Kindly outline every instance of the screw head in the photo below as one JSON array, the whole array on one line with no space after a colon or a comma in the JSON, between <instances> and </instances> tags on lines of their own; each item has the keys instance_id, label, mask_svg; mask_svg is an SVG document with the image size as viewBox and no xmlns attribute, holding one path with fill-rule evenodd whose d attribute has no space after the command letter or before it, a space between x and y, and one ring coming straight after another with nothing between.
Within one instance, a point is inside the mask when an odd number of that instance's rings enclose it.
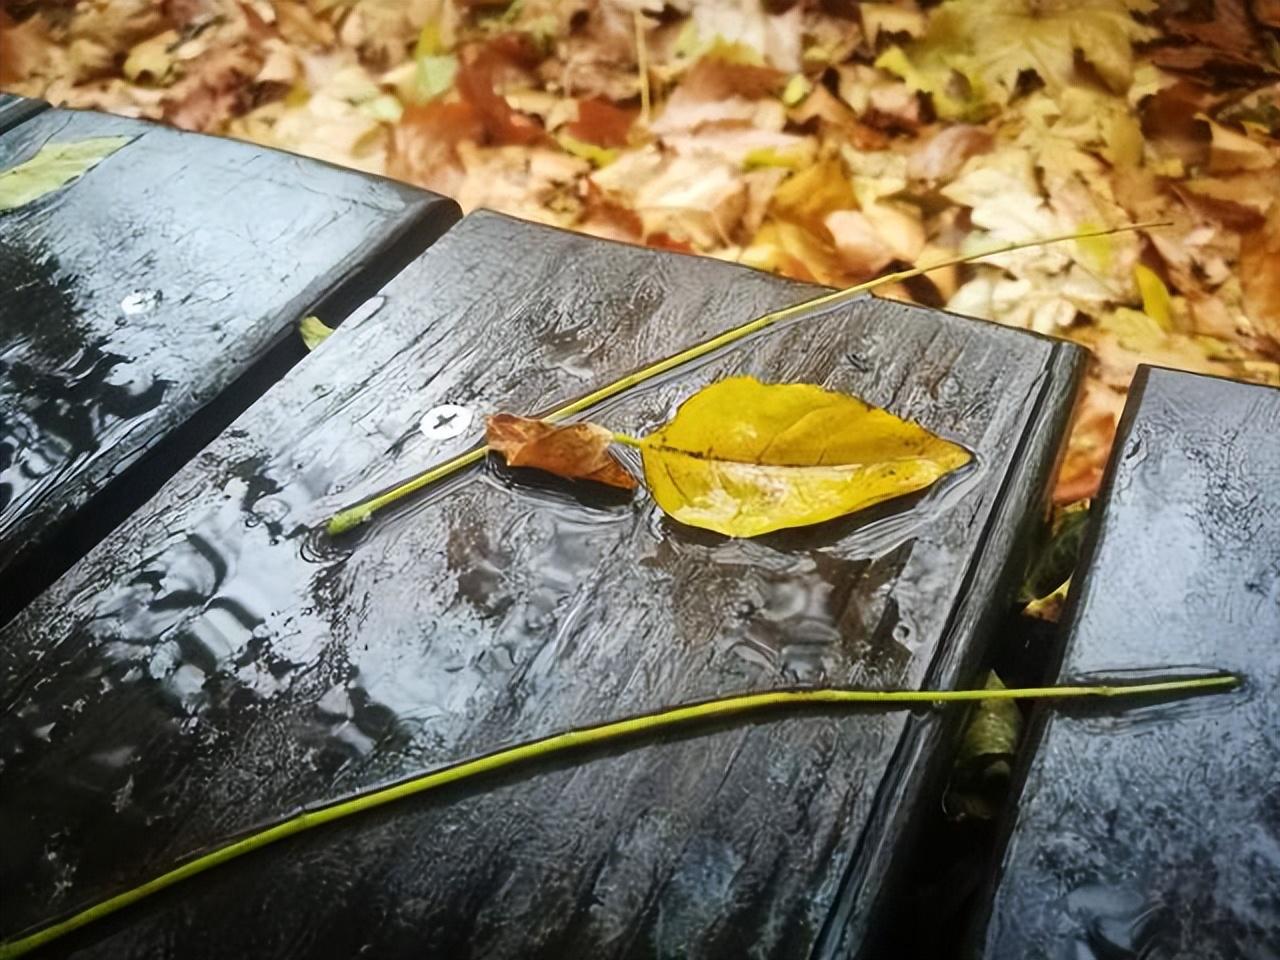
<instances>
[{"instance_id":1,"label":"screw head","mask_svg":"<svg viewBox=\"0 0 1280 960\"><path fill-rule=\"evenodd\" d=\"M420 430L428 439L437 440L450 439L461 435L470 425L473 419L473 412L468 408L460 405L445 403L432 408L420 420Z\"/></svg>"}]
</instances>

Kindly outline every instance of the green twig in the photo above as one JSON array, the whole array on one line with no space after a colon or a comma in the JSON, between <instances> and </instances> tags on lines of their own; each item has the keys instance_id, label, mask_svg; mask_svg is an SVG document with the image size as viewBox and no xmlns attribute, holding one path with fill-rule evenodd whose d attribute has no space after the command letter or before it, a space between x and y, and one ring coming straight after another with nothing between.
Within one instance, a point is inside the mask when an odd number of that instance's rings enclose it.
<instances>
[{"instance_id":1,"label":"green twig","mask_svg":"<svg viewBox=\"0 0 1280 960\"><path fill-rule=\"evenodd\" d=\"M769 327L816 309L834 305L881 286L923 275L934 270L1033 247L1167 226L1167 221L1150 221L1008 244L978 253L948 258L932 264L891 273L861 284L824 294L806 301L763 315L685 349L603 386L546 414L543 419L556 423L637 385ZM327 530L332 535L341 534L370 519L373 513L482 459L488 448L481 446L425 471L384 493L339 512L328 521Z\"/></svg>"},{"instance_id":2,"label":"green twig","mask_svg":"<svg viewBox=\"0 0 1280 960\"><path fill-rule=\"evenodd\" d=\"M161 875L24 936L0 944L0 960L14 959L190 878L286 838L412 796L491 773L580 748L663 731L674 727L786 707L871 705L884 706L1006 699L1060 699L1225 691L1241 682L1235 675L1218 675L1126 685L1064 686L1017 689L931 690L893 690L823 689L787 690L735 695L550 735L430 772L324 807L304 812L197 857Z\"/></svg>"}]
</instances>

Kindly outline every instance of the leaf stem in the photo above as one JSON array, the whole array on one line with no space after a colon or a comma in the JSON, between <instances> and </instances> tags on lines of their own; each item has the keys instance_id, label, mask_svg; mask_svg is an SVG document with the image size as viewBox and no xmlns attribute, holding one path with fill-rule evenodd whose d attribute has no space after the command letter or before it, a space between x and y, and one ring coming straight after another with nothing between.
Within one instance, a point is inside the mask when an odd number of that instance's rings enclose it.
<instances>
[{"instance_id":1,"label":"leaf stem","mask_svg":"<svg viewBox=\"0 0 1280 960\"><path fill-rule=\"evenodd\" d=\"M641 122L647 127L651 120L651 95L647 46L645 35L645 25L643 15L637 8L634 12L634 26L637 61L637 67L641 104Z\"/></svg>"},{"instance_id":2,"label":"leaf stem","mask_svg":"<svg viewBox=\"0 0 1280 960\"><path fill-rule=\"evenodd\" d=\"M1064 242L1168 226L1169 221L1148 221L1116 227L1092 230L1012 243L977 253L950 257L934 263L891 273L851 287L833 291L788 307L762 315L622 377L549 412L542 418L551 422L562 420L675 368L698 359L754 333L818 308L829 307L881 286L920 276L932 271L1014 251ZM328 521L327 530L332 535L340 534L366 521L378 510L483 458L486 448L479 447L427 470L384 493L341 511Z\"/></svg>"},{"instance_id":3,"label":"leaf stem","mask_svg":"<svg viewBox=\"0 0 1280 960\"><path fill-rule=\"evenodd\" d=\"M592 745L652 734L669 728L771 710L819 705L852 706L856 705L891 706L909 704L1021 699L1063 699L1225 691L1241 683L1237 675L1218 674L1175 680L1114 685L1045 687L1014 689L925 690L877 690L834 688L783 690L733 695L553 734L429 772L331 804L313 808L196 857L141 884L22 937L0 943L0 960L11 960L199 874L291 836L409 797L522 764Z\"/></svg>"},{"instance_id":4,"label":"leaf stem","mask_svg":"<svg viewBox=\"0 0 1280 960\"><path fill-rule=\"evenodd\" d=\"M637 449L643 449L645 445L644 441L626 434L614 432L613 437L614 442Z\"/></svg>"}]
</instances>

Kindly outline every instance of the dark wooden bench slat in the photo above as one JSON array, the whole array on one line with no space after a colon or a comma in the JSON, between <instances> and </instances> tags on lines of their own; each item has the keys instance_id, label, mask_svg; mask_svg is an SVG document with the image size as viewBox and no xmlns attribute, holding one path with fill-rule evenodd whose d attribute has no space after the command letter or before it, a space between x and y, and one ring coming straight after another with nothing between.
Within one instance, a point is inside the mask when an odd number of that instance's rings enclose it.
<instances>
[{"instance_id":1,"label":"dark wooden bench slat","mask_svg":"<svg viewBox=\"0 0 1280 960\"><path fill-rule=\"evenodd\" d=\"M143 880L189 852L305 806L542 734L709 696L807 683L914 686L972 680L990 622L1012 596L1024 529L1043 503L1083 356L1069 344L871 297L783 326L600 406L591 417L635 434L657 426L698 386L732 374L823 383L886 406L974 449L976 466L926 495L828 525L741 542L673 525L643 495L630 502L484 465L335 543L314 530L336 509L467 447L476 435L428 441L417 423L438 404L531 412L564 401L707 335L812 294L814 289L718 262L612 244L483 213L470 215L386 288L377 315L341 329L0 635L0 787L11 854L0 865L7 932ZM138 956L162 939L185 957L331 955L502 957L806 956L811 949L852 954L870 940L895 855L936 772L937 739L953 732L961 711L804 716L738 724L520 773L406 804L298 840L199 880L79 939L88 956Z\"/></svg>"},{"instance_id":2,"label":"dark wooden bench slat","mask_svg":"<svg viewBox=\"0 0 1280 960\"><path fill-rule=\"evenodd\" d=\"M1259 960L1280 956L1280 559L1280 390L1143 367L1135 382L1101 496L1094 506L1094 532L1076 579L1061 676L1064 682L1116 676L1157 664L1234 671L1247 678L1243 692L1121 710L1105 707L1049 711L1043 715L977 953L993 958L1184 957Z\"/></svg>"},{"instance_id":3,"label":"dark wooden bench slat","mask_svg":"<svg viewBox=\"0 0 1280 960\"><path fill-rule=\"evenodd\" d=\"M4 132L43 110L48 108L48 104L43 101L0 92L0 133Z\"/></svg>"},{"instance_id":4,"label":"dark wooden bench slat","mask_svg":"<svg viewBox=\"0 0 1280 960\"><path fill-rule=\"evenodd\" d=\"M275 151L104 115L46 109L0 136L0 170L28 160L44 143L130 135L134 140L56 193L0 216L0 623L124 517L304 353L293 330L309 311L336 323L458 218L454 202L423 191Z\"/></svg>"}]
</instances>

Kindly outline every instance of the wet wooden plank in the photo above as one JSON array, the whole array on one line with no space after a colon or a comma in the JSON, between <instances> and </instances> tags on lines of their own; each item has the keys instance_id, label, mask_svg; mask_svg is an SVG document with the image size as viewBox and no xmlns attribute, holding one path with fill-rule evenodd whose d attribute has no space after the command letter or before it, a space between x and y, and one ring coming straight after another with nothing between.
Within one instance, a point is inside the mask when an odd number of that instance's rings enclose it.
<instances>
[{"instance_id":1,"label":"wet wooden plank","mask_svg":"<svg viewBox=\"0 0 1280 960\"><path fill-rule=\"evenodd\" d=\"M29 159L46 143L110 136L132 137L131 142L67 187L0 217L0 623L138 505L304 353L294 332L297 321L311 311L337 322L455 221L456 205L433 194L271 150L99 114L46 109L0 136L0 170Z\"/></svg>"},{"instance_id":2,"label":"wet wooden plank","mask_svg":"<svg viewBox=\"0 0 1280 960\"><path fill-rule=\"evenodd\" d=\"M28 119L48 107L47 103L41 101L0 92L0 133Z\"/></svg>"},{"instance_id":3,"label":"wet wooden plank","mask_svg":"<svg viewBox=\"0 0 1280 960\"><path fill-rule=\"evenodd\" d=\"M1011 601L1027 531L1043 501L1081 367L1081 352L1067 343L871 297L780 327L600 406L591 417L622 431L646 433L700 386L731 374L828 384L888 407L974 449L976 464L924 495L815 528L740 542L671 523L643 495L629 501L484 465L335 543L316 529L334 510L469 446L484 411L534 411L579 395L674 349L815 291L730 264L607 243L485 214L471 214L386 288L379 313L339 331L0 636L0 791L6 933L131 885L191 852L305 806L553 731L721 694L806 684L947 685L973 680L992 619ZM782 716L643 743L413 801L263 853L83 935L83 956L299 956L315 950L386 957L779 957L856 954L870 943L920 805L937 795L939 740L954 733L960 712ZM462 437L430 440L418 422L443 403L463 405L477 420Z\"/></svg>"},{"instance_id":4,"label":"wet wooden plank","mask_svg":"<svg viewBox=\"0 0 1280 960\"><path fill-rule=\"evenodd\" d=\"M1157 664L1243 672L1248 686L1238 693L1129 709L1056 710L1042 715L1037 749L1026 777L979 953L992 958L1183 957L1259 960L1280 956L1280 470L1280 390L1151 368L1143 368L1132 391L1095 520L1066 637L1063 681L1129 675Z\"/></svg>"}]
</instances>

